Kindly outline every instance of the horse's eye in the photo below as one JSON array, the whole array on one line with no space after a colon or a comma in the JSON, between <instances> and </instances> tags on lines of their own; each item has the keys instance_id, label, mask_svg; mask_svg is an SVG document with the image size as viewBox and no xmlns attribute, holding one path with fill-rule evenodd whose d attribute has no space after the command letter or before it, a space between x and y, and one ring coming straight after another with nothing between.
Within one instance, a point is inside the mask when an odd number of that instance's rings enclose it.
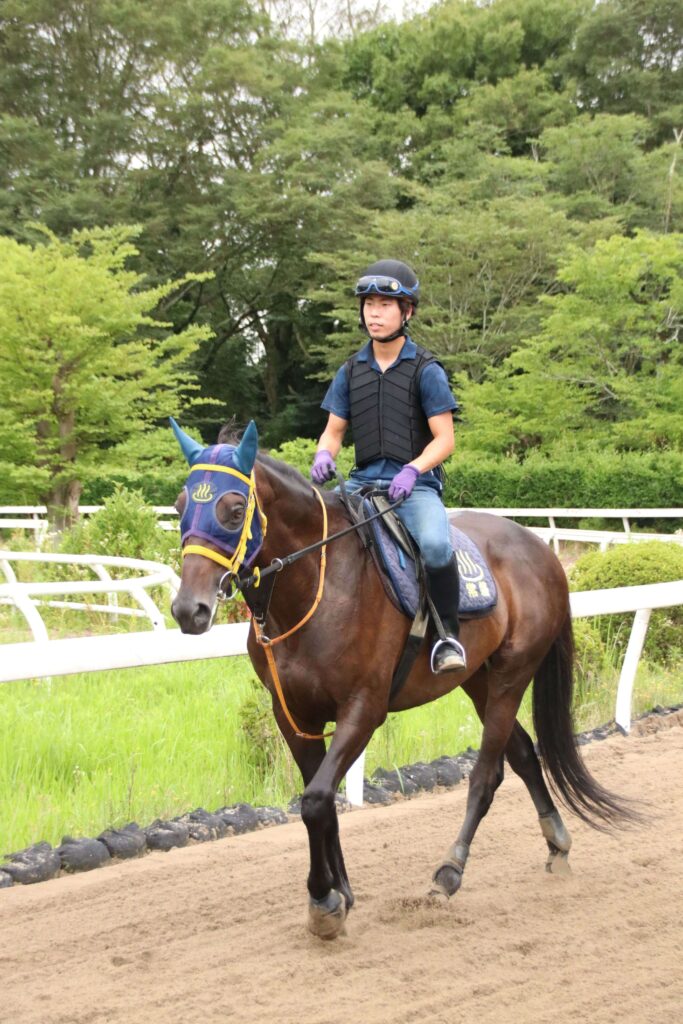
<instances>
[{"instance_id":1,"label":"horse's eye","mask_svg":"<svg viewBox=\"0 0 683 1024\"><path fill-rule=\"evenodd\" d=\"M246 501L241 498L232 501L224 500L219 503L217 510L217 516L222 526L230 531L234 531L240 527L244 519L246 508Z\"/></svg>"}]
</instances>

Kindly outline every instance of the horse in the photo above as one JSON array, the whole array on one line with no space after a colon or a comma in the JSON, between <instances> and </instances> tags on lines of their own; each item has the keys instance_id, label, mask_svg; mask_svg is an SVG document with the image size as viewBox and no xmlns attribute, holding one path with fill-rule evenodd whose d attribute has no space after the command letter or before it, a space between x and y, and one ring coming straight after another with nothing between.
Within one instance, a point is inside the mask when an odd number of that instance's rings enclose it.
<instances>
[{"instance_id":1,"label":"horse","mask_svg":"<svg viewBox=\"0 0 683 1024\"><path fill-rule=\"evenodd\" d=\"M378 573L336 492L318 490L294 468L259 451L257 430L252 420L239 443L221 431L217 445L206 448L171 422L192 471L176 506L181 515L183 562L180 586L171 613L184 633L202 633L210 628L227 581L245 582L245 597L255 599L274 567L278 581L249 631L248 652L258 677L271 694L274 717L303 777L301 815L309 836L308 927L314 935L331 940L345 931L345 918L355 902L340 843L335 796L341 780L388 715L436 700L459 686L469 696L483 725L479 754L470 776L465 815L458 836L437 865L426 898L446 900L459 891L474 835L504 777L504 759L525 784L535 808L547 849L547 871L566 873L571 839L544 779L541 760L553 790L576 815L596 828L611 829L634 817L628 804L601 786L589 773L576 746L572 724L573 640L567 580L561 564L550 547L525 528L500 516L466 511L457 515L457 526L475 542L486 559L498 588L498 602L488 617L462 623L461 638L467 653L467 669L432 675L425 644L399 693L391 697L391 683L409 631L409 621L388 599ZM531 738L516 718L522 697L533 678L533 722L540 759ZM328 746L324 729L330 722L337 723ZM289 564L282 556L303 552ZM331 543L328 532L343 534Z\"/></svg>"}]
</instances>

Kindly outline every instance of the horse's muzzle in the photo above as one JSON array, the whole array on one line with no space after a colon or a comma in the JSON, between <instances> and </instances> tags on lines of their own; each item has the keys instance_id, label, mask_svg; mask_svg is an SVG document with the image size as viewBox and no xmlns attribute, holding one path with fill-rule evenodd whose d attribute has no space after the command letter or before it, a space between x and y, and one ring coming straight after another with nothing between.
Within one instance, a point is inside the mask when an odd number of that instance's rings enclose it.
<instances>
[{"instance_id":1,"label":"horse's muzzle","mask_svg":"<svg viewBox=\"0 0 683 1024\"><path fill-rule=\"evenodd\" d=\"M171 612L175 620L184 634L202 634L210 628L213 616L211 607L207 604L179 594L171 605Z\"/></svg>"}]
</instances>

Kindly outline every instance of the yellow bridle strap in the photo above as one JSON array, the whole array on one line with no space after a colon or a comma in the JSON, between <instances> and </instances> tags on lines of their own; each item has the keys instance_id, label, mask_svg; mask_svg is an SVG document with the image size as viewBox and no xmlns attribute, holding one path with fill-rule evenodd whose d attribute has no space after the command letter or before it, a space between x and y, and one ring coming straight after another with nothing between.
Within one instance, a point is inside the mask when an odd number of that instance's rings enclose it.
<instances>
[{"instance_id":1,"label":"yellow bridle strap","mask_svg":"<svg viewBox=\"0 0 683 1024\"><path fill-rule=\"evenodd\" d=\"M191 544L185 546L182 550L182 556L183 558L190 554L199 554L212 560L218 564L230 570L234 570L234 557L228 558L211 549L198 544Z\"/></svg>"},{"instance_id":2,"label":"yellow bridle strap","mask_svg":"<svg viewBox=\"0 0 683 1024\"><path fill-rule=\"evenodd\" d=\"M300 629L312 616L317 609L323 595L326 564L326 545L322 545L321 553L318 589L312 606L303 618L291 629L277 637L272 639L264 637L262 630L256 619L252 619L257 642L264 649L277 695L284 714L290 726L298 737L310 740L325 739L334 733L310 734L302 731L293 718L287 706L272 650L274 645L283 641ZM327 539L328 532L327 510L322 497L318 490L313 490L322 506L323 520L323 540Z\"/></svg>"},{"instance_id":3,"label":"yellow bridle strap","mask_svg":"<svg viewBox=\"0 0 683 1024\"><path fill-rule=\"evenodd\" d=\"M192 464L191 472L199 470L214 472L219 472L235 476L247 484L253 489L253 475L249 477L232 468L214 464L197 464Z\"/></svg>"}]
</instances>

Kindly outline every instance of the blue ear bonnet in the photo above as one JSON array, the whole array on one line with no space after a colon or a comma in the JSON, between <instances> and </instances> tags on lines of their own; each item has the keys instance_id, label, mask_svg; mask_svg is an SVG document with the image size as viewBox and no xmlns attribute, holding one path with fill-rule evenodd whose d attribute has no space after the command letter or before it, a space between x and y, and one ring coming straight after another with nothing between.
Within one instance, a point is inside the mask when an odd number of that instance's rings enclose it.
<instances>
[{"instance_id":1,"label":"blue ear bonnet","mask_svg":"<svg viewBox=\"0 0 683 1024\"><path fill-rule=\"evenodd\" d=\"M240 544L245 525L247 529L246 549L240 563L248 566L253 562L263 544L264 527L252 480L244 472L236 456L237 448L228 444L220 444L196 452L193 465L185 484L187 500L180 523L182 545L190 536L208 541L231 557ZM217 504L221 497L229 493L239 493L247 499L247 510L243 524L236 531L228 531L220 522L216 513ZM252 519L250 515L250 503L254 506Z\"/></svg>"}]
</instances>

